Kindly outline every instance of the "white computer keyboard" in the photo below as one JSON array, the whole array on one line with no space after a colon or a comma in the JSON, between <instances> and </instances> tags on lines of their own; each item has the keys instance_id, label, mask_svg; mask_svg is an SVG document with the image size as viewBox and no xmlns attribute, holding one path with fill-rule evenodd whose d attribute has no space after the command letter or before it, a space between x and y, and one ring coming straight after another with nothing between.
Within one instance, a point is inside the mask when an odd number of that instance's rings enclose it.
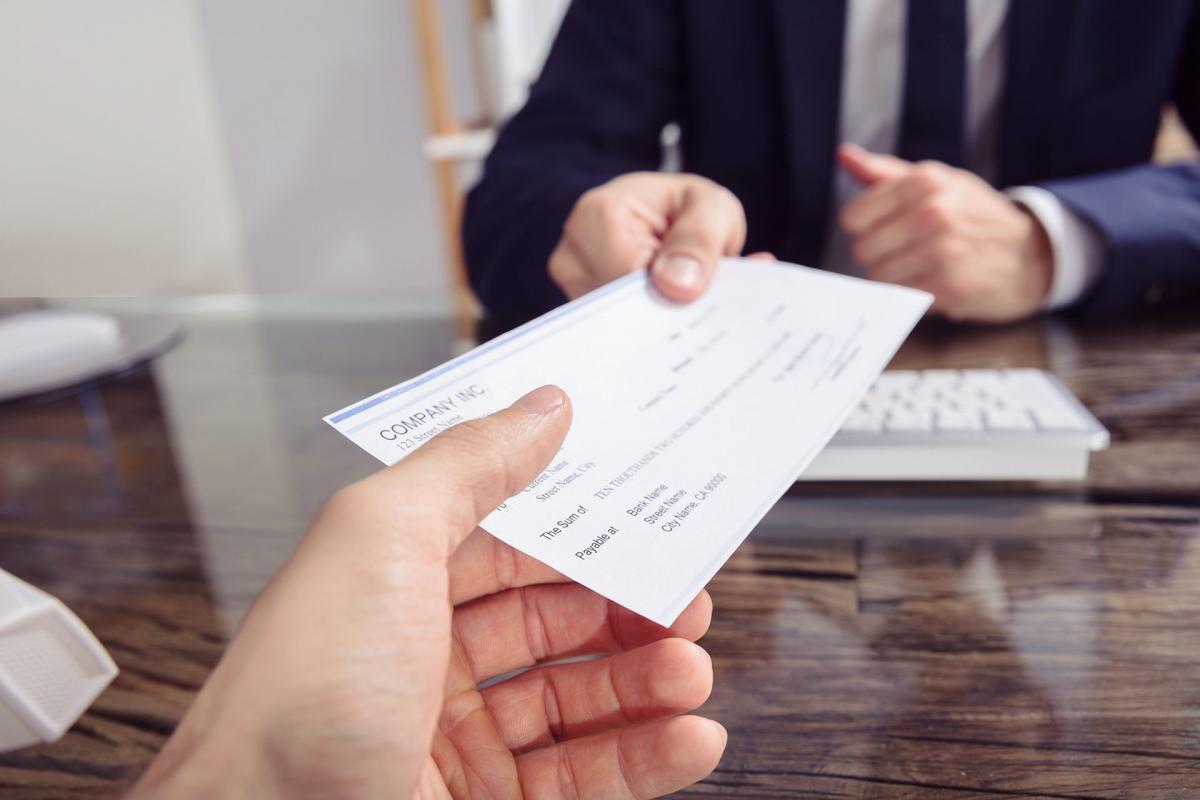
<instances>
[{"instance_id":1,"label":"white computer keyboard","mask_svg":"<svg viewBox=\"0 0 1200 800\"><path fill-rule=\"evenodd\" d=\"M1032 369L954 370L890 371L882 375L833 440L804 473L800 480L1081 480L1086 477L1089 453L1108 447L1109 433L1058 379L1048 373Z\"/></svg>"}]
</instances>

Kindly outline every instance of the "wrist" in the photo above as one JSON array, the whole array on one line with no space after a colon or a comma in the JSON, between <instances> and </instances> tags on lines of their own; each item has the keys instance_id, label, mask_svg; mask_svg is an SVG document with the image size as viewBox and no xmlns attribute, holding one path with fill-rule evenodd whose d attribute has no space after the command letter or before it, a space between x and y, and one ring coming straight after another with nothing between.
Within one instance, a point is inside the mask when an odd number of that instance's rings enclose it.
<instances>
[{"instance_id":1,"label":"wrist","mask_svg":"<svg viewBox=\"0 0 1200 800\"><path fill-rule=\"evenodd\" d=\"M1033 308L1041 308L1045 303L1051 291L1054 273L1054 249L1049 236L1037 215L1020 203L1015 203L1015 207L1019 211L1025 222L1026 230L1020 245L1018 256L1024 277L1025 293Z\"/></svg>"},{"instance_id":2,"label":"wrist","mask_svg":"<svg viewBox=\"0 0 1200 800\"><path fill-rule=\"evenodd\" d=\"M178 798L185 800L216 797L239 799L283 797L269 771L271 760L261 748L254 745L260 738L246 735L246 731L226 730L219 734L207 727L206 699L203 692L177 729L129 794L127 800L151 800L155 798Z\"/></svg>"}]
</instances>

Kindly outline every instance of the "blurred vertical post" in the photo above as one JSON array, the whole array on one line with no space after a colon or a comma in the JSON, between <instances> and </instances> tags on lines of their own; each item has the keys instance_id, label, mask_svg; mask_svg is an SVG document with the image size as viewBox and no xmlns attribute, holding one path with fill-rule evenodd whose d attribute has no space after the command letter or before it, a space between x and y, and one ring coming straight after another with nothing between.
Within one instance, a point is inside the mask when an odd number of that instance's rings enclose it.
<instances>
[{"instance_id":1,"label":"blurred vertical post","mask_svg":"<svg viewBox=\"0 0 1200 800\"><path fill-rule=\"evenodd\" d=\"M478 316L478 304L469 286L461 244L462 193L459 187L456 166L452 158L434 155L432 161L441 213L449 276L453 296L458 337L463 342L473 340L475 322ZM440 18L436 0L411 0L418 48L422 66L425 101L430 131L433 136L452 136L463 132L454 115Z\"/></svg>"}]
</instances>

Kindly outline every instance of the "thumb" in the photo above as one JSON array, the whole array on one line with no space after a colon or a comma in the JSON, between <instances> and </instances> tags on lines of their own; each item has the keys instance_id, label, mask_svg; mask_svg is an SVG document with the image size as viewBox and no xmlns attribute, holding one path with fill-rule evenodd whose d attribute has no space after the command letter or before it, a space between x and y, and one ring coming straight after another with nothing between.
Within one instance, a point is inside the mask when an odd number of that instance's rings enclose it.
<instances>
[{"instance_id":1,"label":"thumb","mask_svg":"<svg viewBox=\"0 0 1200 800\"><path fill-rule=\"evenodd\" d=\"M844 143L838 148L837 157L842 168L856 181L864 186L869 186L880 181L902 176L912 167L910 162L890 155L873 153L854 144Z\"/></svg>"},{"instance_id":2,"label":"thumb","mask_svg":"<svg viewBox=\"0 0 1200 800\"><path fill-rule=\"evenodd\" d=\"M746 222L742 206L733 193L706 178L687 182L681 190L671 224L662 241L658 255L651 266L651 277L655 285L666 297L679 302L688 302L700 296L712 280L718 260L723 256L736 255L741 251L746 236Z\"/></svg>"},{"instance_id":3,"label":"thumb","mask_svg":"<svg viewBox=\"0 0 1200 800\"><path fill-rule=\"evenodd\" d=\"M369 486L358 496L395 520L398 509L405 525L404 538L419 538L423 550L440 558L449 556L485 516L534 480L558 452L570 426L572 415L570 400L559 387L546 385L529 393L507 407L488 416L463 422L437 435L408 458L362 481Z\"/></svg>"}]
</instances>

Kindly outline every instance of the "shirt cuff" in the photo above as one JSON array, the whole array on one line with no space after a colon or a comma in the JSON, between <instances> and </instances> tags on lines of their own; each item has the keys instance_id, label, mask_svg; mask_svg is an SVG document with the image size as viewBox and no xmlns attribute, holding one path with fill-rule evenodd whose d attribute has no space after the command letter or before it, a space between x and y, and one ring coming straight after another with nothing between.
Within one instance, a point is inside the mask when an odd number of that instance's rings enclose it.
<instances>
[{"instance_id":1,"label":"shirt cuff","mask_svg":"<svg viewBox=\"0 0 1200 800\"><path fill-rule=\"evenodd\" d=\"M1006 190L1007 196L1027 209L1043 227L1051 244L1053 264L1050 289L1043 303L1043 310L1062 309L1078 301L1095 282L1103 269L1105 250L1100 236L1091 226L1063 205L1055 195L1043 188L1032 186L1021 186Z\"/></svg>"}]
</instances>

